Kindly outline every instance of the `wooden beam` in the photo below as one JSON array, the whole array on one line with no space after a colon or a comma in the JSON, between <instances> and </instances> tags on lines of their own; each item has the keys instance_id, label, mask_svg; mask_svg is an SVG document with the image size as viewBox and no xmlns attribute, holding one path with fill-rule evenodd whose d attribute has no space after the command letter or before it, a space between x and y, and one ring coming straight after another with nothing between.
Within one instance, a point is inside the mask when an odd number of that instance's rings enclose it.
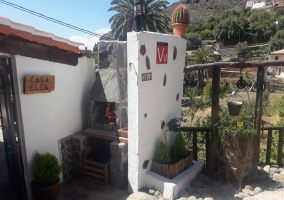
<instances>
[{"instance_id":1,"label":"wooden beam","mask_svg":"<svg viewBox=\"0 0 284 200\"><path fill-rule=\"evenodd\" d=\"M113 135L109 135L101 132L98 130L93 130L87 129L83 131L82 130L82 134L86 136L91 137L103 139L112 141L117 142L128 143L128 138L121 137Z\"/></svg>"},{"instance_id":2,"label":"wooden beam","mask_svg":"<svg viewBox=\"0 0 284 200\"><path fill-rule=\"evenodd\" d=\"M196 64L188 66L185 66L184 71L184 72L188 72L196 70L211 69L215 66L218 66L222 68L250 68L262 66L284 66L284 60L269 60L267 61L256 61L241 63L243 62L218 62L202 64Z\"/></svg>"},{"instance_id":3,"label":"wooden beam","mask_svg":"<svg viewBox=\"0 0 284 200\"><path fill-rule=\"evenodd\" d=\"M78 59L80 56L80 54L76 54L56 47L51 47L46 45L40 44L27 40L14 36L0 35L0 52L6 53L12 55L19 55L27 57L50 61L75 66L78 64Z\"/></svg>"},{"instance_id":4,"label":"wooden beam","mask_svg":"<svg viewBox=\"0 0 284 200\"><path fill-rule=\"evenodd\" d=\"M219 66L213 66L212 75L212 87L211 116L211 130L210 147L209 145L210 152L209 161L206 162L208 162L210 177L214 178L213 177L217 167L217 145L218 143L217 138L217 134L214 130L214 126L218 120L219 114L219 104L220 84L220 74L221 70Z\"/></svg>"},{"instance_id":5,"label":"wooden beam","mask_svg":"<svg viewBox=\"0 0 284 200\"><path fill-rule=\"evenodd\" d=\"M253 165L254 169L252 169L253 174L254 173L253 177L256 178L257 176L257 167L259 162L260 144L261 129L262 113L262 106L263 96L265 79L264 68L263 66L259 66L258 68L257 77L257 91L256 98L255 117L255 125L257 136L257 140L255 144L254 157Z\"/></svg>"}]
</instances>

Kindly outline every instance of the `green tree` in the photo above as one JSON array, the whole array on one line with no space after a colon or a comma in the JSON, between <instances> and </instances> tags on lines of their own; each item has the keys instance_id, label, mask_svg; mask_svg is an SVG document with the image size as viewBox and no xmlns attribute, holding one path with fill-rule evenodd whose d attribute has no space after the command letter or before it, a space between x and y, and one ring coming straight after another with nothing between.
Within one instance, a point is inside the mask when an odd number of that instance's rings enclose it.
<instances>
[{"instance_id":1,"label":"green tree","mask_svg":"<svg viewBox=\"0 0 284 200\"><path fill-rule=\"evenodd\" d=\"M250 50L248 46L248 44L245 40L245 42L240 42L236 45L235 46L235 52L237 55L240 54L245 54L247 58L248 57L250 56Z\"/></svg>"},{"instance_id":2,"label":"green tree","mask_svg":"<svg viewBox=\"0 0 284 200\"><path fill-rule=\"evenodd\" d=\"M249 24L250 22L249 27L250 33L254 35L255 39L259 42L261 42L268 41L273 34L275 34L276 29L275 22L276 21L275 14L276 13L265 10L260 10L262 11L257 10L253 10L248 18Z\"/></svg>"},{"instance_id":3,"label":"green tree","mask_svg":"<svg viewBox=\"0 0 284 200\"><path fill-rule=\"evenodd\" d=\"M278 22L276 27L277 29L277 31L284 30L284 16L282 16L278 18Z\"/></svg>"},{"instance_id":4,"label":"green tree","mask_svg":"<svg viewBox=\"0 0 284 200\"><path fill-rule=\"evenodd\" d=\"M217 41L221 42L225 45L227 45L236 44L240 37L240 36L242 29L238 22L237 18L228 18L223 20L222 20L214 30Z\"/></svg>"},{"instance_id":5,"label":"green tree","mask_svg":"<svg viewBox=\"0 0 284 200\"><path fill-rule=\"evenodd\" d=\"M203 31L200 33L200 36L202 40L209 39L214 39L214 32L210 30L207 29Z\"/></svg>"},{"instance_id":6,"label":"green tree","mask_svg":"<svg viewBox=\"0 0 284 200\"><path fill-rule=\"evenodd\" d=\"M199 48L190 55L192 56L188 59L188 63L186 63L190 65L193 64L203 64L207 63L214 62L217 60L215 56L213 55L213 51L211 48L207 47L203 47ZM198 77L198 86L200 89L202 88L204 83L204 79L207 78L208 80L209 75L207 74L209 74L208 70L198 70L197 76L195 77Z\"/></svg>"},{"instance_id":7,"label":"green tree","mask_svg":"<svg viewBox=\"0 0 284 200\"><path fill-rule=\"evenodd\" d=\"M276 11L276 17L280 17L284 15L284 11L283 7L281 8L277 8Z\"/></svg>"},{"instance_id":8,"label":"green tree","mask_svg":"<svg viewBox=\"0 0 284 200\"><path fill-rule=\"evenodd\" d=\"M225 19L235 17L239 17L241 13L241 11L235 9L231 9L231 10L224 11L221 16L221 19Z\"/></svg>"},{"instance_id":9,"label":"green tree","mask_svg":"<svg viewBox=\"0 0 284 200\"><path fill-rule=\"evenodd\" d=\"M190 50L195 50L202 46L202 42L201 39L197 33L189 32L191 33L188 33L186 37L187 41L187 49Z\"/></svg>"},{"instance_id":10,"label":"green tree","mask_svg":"<svg viewBox=\"0 0 284 200\"><path fill-rule=\"evenodd\" d=\"M275 35L270 39L269 43L270 47L270 51L276 51L284 48L284 30L279 30L281 31L277 31Z\"/></svg>"},{"instance_id":11,"label":"green tree","mask_svg":"<svg viewBox=\"0 0 284 200\"><path fill-rule=\"evenodd\" d=\"M112 7L107 11L115 11L116 13L109 20L113 34L114 34L116 39L122 40L126 40L127 32L134 30L134 6L135 0L112 0L111 3ZM167 7L168 1L164 0L136 0L141 3L142 7L142 28L144 31L148 31L165 33L168 28L168 24L170 20L166 14L162 9Z\"/></svg>"}]
</instances>

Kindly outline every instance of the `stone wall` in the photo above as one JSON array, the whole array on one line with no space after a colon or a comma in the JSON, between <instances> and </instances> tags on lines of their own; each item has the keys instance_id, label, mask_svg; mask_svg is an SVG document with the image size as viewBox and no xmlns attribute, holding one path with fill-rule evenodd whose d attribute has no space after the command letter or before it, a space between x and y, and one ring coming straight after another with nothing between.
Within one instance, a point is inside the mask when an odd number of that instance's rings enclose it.
<instances>
[{"instance_id":1,"label":"stone wall","mask_svg":"<svg viewBox=\"0 0 284 200\"><path fill-rule=\"evenodd\" d=\"M93 114L95 110L95 102L114 102L116 111L116 126L114 132L121 127L125 126L128 122L128 114L127 107L128 103L127 82L127 42L111 41L100 41L98 44L98 48L99 62L97 71L96 80L93 86L89 96L88 105L88 128L96 128L105 129L104 126L96 124L94 120Z\"/></svg>"},{"instance_id":2,"label":"stone wall","mask_svg":"<svg viewBox=\"0 0 284 200\"><path fill-rule=\"evenodd\" d=\"M111 185L118 188L125 188L123 187L127 186L128 180L128 145L124 143L112 142L110 146L110 151L111 155L110 160L110 165L111 181Z\"/></svg>"},{"instance_id":3,"label":"stone wall","mask_svg":"<svg viewBox=\"0 0 284 200\"><path fill-rule=\"evenodd\" d=\"M87 139L89 138L83 135L79 132L79 133L74 134L69 138L71 138L72 152L73 169L74 175L81 177L82 177L82 169L81 160L84 159L90 150L91 149L89 140Z\"/></svg>"},{"instance_id":4,"label":"stone wall","mask_svg":"<svg viewBox=\"0 0 284 200\"><path fill-rule=\"evenodd\" d=\"M109 162L110 167L109 168L110 178L111 176L110 184L115 187L119 188L123 188L127 186L128 168L128 145L124 143L113 142L106 140L88 137L83 135L79 132L67 137L60 140L61 148L62 167L63 177L63 182L74 176L82 177L82 169L81 160L84 159L92 160L96 162L104 163Z\"/></svg>"},{"instance_id":5,"label":"stone wall","mask_svg":"<svg viewBox=\"0 0 284 200\"><path fill-rule=\"evenodd\" d=\"M65 181L67 180L73 176L73 167L72 156L71 141L70 137L66 137L60 140L61 156L62 169L63 177L63 181Z\"/></svg>"}]
</instances>

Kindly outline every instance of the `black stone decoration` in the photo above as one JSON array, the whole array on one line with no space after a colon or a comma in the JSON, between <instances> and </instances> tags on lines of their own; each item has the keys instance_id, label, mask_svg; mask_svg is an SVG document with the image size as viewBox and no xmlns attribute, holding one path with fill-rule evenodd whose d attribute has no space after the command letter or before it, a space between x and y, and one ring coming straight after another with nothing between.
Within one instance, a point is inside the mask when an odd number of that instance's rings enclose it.
<instances>
[{"instance_id":1,"label":"black stone decoration","mask_svg":"<svg viewBox=\"0 0 284 200\"><path fill-rule=\"evenodd\" d=\"M145 160L143 163L143 169L147 169L149 162L149 160Z\"/></svg>"},{"instance_id":2,"label":"black stone decoration","mask_svg":"<svg viewBox=\"0 0 284 200\"><path fill-rule=\"evenodd\" d=\"M161 129L163 129L165 125L164 119L161 123Z\"/></svg>"},{"instance_id":3,"label":"black stone decoration","mask_svg":"<svg viewBox=\"0 0 284 200\"><path fill-rule=\"evenodd\" d=\"M146 64L147 70L150 70L151 68L150 61L148 56L146 56Z\"/></svg>"},{"instance_id":4,"label":"black stone decoration","mask_svg":"<svg viewBox=\"0 0 284 200\"><path fill-rule=\"evenodd\" d=\"M176 101L179 101L179 92L176 96Z\"/></svg>"},{"instance_id":5,"label":"black stone decoration","mask_svg":"<svg viewBox=\"0 0 284 200\"><path fill-rule=\"evenodd\" d=\"M177 54L177 49L174 45L173 56L173 60L176 60Z\"/></svg>"},{"instance_id":6,"label":"black stone decoration","mask_svg":"<svg viewBox=\"0 0 284 200\"><path fill-rule=\"evenodd\" d=\"M164 75L163 86L166 86L166 81L167 77L166 74Z\"/></svg>"},{"instance_id":7,"label":"black stone decoration","mask_svg":"<svg viewBox=\"0 0 284 200\"><path fill-rule=\"evenodd\" d=\"M145 113L144 116L144 118L147 118L147 113Z\"/></svg>"}]
</instances>

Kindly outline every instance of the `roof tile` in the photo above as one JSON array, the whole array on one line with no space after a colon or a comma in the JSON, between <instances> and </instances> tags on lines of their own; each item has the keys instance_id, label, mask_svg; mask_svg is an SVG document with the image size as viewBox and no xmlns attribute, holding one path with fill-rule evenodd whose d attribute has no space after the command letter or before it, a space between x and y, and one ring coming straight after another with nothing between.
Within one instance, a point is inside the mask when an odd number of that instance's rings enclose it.
<instances>
[{"instance_id":1,"label":"roof tile","mask_svg":"<svg viewBox=\"0 0 284 200\"><path fill-rule=\"evenodd\" d=\"M79 46L84 45L83 43L75 42L69 40L69 39L57 36L49 32L48 32L41 30L36 29L32 26L16 22L14 22L7 18L0 16L0 33L4 34L5 35L15 35L24 39L50 46L53 46L78 54L80 53L79 48Z\"/></svg>"}]
</instances>

